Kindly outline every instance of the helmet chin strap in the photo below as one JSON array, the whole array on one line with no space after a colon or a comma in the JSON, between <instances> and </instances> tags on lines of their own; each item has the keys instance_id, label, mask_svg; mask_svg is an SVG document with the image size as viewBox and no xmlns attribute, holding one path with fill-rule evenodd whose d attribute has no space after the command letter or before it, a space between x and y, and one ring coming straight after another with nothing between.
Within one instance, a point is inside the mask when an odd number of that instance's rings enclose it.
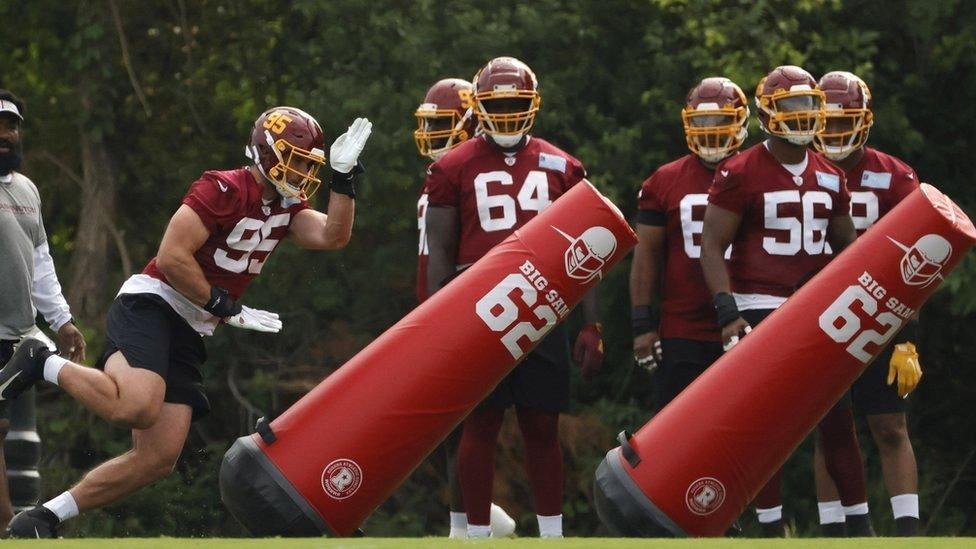
<instances>
[{"instance_id":1,"label":"helmet chin strap","mask_svg":"<svg viewBox=\"0 0 976 549\"><path fill-rule=\"evenodd\" d=\"M517 146L525 136L524 132L514 135L504 135L500 136L496 135L489 135L493 142L500 147L508 149Z\"/></svg>"}]
</instances>

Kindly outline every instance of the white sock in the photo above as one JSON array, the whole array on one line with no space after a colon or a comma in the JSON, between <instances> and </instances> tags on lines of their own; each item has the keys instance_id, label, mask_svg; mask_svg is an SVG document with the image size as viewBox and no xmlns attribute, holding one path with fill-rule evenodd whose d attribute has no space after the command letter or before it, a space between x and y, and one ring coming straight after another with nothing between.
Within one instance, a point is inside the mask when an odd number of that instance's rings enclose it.
<instances>
[{"instance_id":1,"label":"white sock","mask_svg":"<svg viewBox=\"0 0 976 549\"><path fill-rule=\"evenodd\" d=\"M771 508L756 508L759 523L773 523L782 519L782 514L783 506L781 505Z\"/></svg>"},{"instance_id":2,"label":"white sock","mask_svg":"<svg viewBox=\"0 0 976 549\"><path fill-rule=\"evenodd\" d=\"M43 376L45 380L55 385L59 385L58 380L58 376L61 370L68 361L67 359L57 355L50 355L45 361L43 368Z\"/></svg>"},{"instance_id":3,"label":"white sock","mask_svg":"<svg viewBox=\"0 0 976 549\"><path fill-rule=\"evenodd\" d=\"M563 536L562 515L548 516L537 515L538 525L539 523L540 538L562 538Z\"/></svg>"},{"instance_id":4,"label":"white sock","mask_svg":"<svg viewBox=\"0 0 976 549\"><path fill-rule=\"evenodd\" d=\"M918 494L908 493L891 497L890 499L894 518L908 517L919 518L919 503Z\"/></svg>"},{"instance_id":5,"label":"white sock","mask_svg":"<svg viewBox=\"0 0 976 549\"><path fill-rule=\"evenodd\" d=\"M843 506L843 510L845 515L865 515L869 513L869 508L867 502L861 503L849 506Z\"/></svg>"},{"instance_id":6,"label":"white sock","mask_svg":"<svg viewBox=\"0 0 976 549\"><path fill-rule=\"evenodd\" d=\"M469 539L486 538L490 537L491 529L490 525L475 525L469 523L467 527L467 536Z\"/></svg>"},{"instance_id":7,"label":"white sock","mask_svg":"<svg viewBox=\"0 0 976 549\"><path fill-rule=\"evenodd\" d=\"M835 501L818 502L819 519L821 524L845 523L845 516L844 509L840 500L833 500Z\"/></svg>"},{"instance_id":8,"label":"white sock","mask_svg":"<svg viewBox=\"0 0 976 549\"><path fill-rule=\"evenodd\" d=\"M454 539L463 539L467 537L467 526L468 526L466 513L462 512L450 512L450 531L449 538Z\"/></svg>"},{"instance_id":9,"label":"white sock","mask_svg":"<svg viewBox=\"0 0 976 549\"><path fill-rule=\"evenodd\" d=\"M78 506L70 492L66 491L58 496L43 504L43 506L53 512L61 522L74 517L79 514Z\"/></svg>"}]
</instances>

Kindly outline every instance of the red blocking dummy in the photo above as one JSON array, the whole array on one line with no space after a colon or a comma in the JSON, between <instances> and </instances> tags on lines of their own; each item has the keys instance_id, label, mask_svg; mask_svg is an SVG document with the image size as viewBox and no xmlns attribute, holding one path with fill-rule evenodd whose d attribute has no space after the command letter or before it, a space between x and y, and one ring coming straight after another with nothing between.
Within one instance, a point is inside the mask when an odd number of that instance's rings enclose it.
<instances>
[{"instance_id":1,"label":"red blocking dummy","mask_svg":"<svg viewBox=\"0 0 976 549\"><path fill-rule=\"evenodd\" d=\"M259 423L257 434L238 439L224 458L220 475L222 501L253 535L351 535L435 447L490 392L557 322L562 321L590 288L636 244L636 236L617 208L585 181L576 186L386 332L271 423Z\"/></svg>"},{"instance_id":2,"label":"red blocking dummy","mask_svg":"<svg viewBox=\"0 0 976 549\"><path fill-rule=\"evenodd\" d=\"M722 536L767 481L872 360L974 245L976 234L972 222L953 202L932 186L923 184L830 264L708 370L634 435L620 434L621 445L611 450L596 472L595 493L598 512L606 525L620 536Z\"/></svg>"}]
</instances>

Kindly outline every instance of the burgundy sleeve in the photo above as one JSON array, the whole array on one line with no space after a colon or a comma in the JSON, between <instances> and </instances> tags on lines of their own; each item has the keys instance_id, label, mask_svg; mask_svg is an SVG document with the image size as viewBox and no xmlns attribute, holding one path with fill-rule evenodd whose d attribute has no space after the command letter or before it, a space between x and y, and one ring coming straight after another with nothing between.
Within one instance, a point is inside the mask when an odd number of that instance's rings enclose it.
<instances>
[{"instance_id":1,"label":"burgundy sleeve","mask_svg":"<svg viewBox=\"0 0 976 549\"><path fill-rule=\"evenodd\" d=\"M567 191L581 181L587 178L587 171L581 162L574 157L568 155L567 159L569 164L565 180L566 183L565 188Z\"/></svg>"},{"instance_id":2,"label":"burgundy sleeve","mask_svg":"<svg viewBox=\"0 0 976 549\"><path fill-rule=\"evenodd\" d=\"M459 207L460 203L460 197L459 188L457 182L446 173L439 163L434 163L428 170L424 186L427 190L428 196L428 204L433 205Z\"/></svg>"},{"instance_id":3,"label":"burgundy sleeve","mask_svg":"<svg viewBox=\"0 0 976 549\"><path fill-rule=\"evenodd\" d=\"M734 173L726 169L717 169L709 190L709 203L741 215L745 212L748 198L740 173Z\"/></svg>"},{"instance_id":4,"label":"burgundy sleeve","mask_svg":"<svg viewBox=\"0 0 976 549\"><path fill-rule=\"evenodd\" d=\"M663 197L659 196L660 188L657 171L643 182L641 188L638 193L638 212L637 221L642 224L656 226L664 226L666 223L666 214L667 210L665 206Z\"/></svg>"},{"instance_id":5,"label":"burgundy sleeve","mask_svg":"<svg viewBox=\"0 0 976 549\"><path fill-rule=\"evenodd\" d=\"M196 212L208 230L212 234L228 221L237 217L241 199L236 186L206 175L204 175L190 186L190 188L182 201Z\"/></svg>"}]
</instances>

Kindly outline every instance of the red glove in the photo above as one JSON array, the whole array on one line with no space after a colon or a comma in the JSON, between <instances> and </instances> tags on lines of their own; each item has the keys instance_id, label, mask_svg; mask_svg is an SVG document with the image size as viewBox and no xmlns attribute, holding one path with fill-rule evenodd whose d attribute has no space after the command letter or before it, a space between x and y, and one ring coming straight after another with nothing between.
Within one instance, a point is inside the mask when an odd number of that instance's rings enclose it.
<instances>
[{"instance_id":1,"label":"red glove","mask_svg":"<svg viewBox=\"0 0 976 549\"><path fill-rule=\"evenodd\" d=\"M598 374L602 366L604 354L604 347L602 339L602 326L600 323L586 324L580 331L575 342L573 356L574 360L580 365L583 377L588 381Z\"/></svg>"}]
</instances>

